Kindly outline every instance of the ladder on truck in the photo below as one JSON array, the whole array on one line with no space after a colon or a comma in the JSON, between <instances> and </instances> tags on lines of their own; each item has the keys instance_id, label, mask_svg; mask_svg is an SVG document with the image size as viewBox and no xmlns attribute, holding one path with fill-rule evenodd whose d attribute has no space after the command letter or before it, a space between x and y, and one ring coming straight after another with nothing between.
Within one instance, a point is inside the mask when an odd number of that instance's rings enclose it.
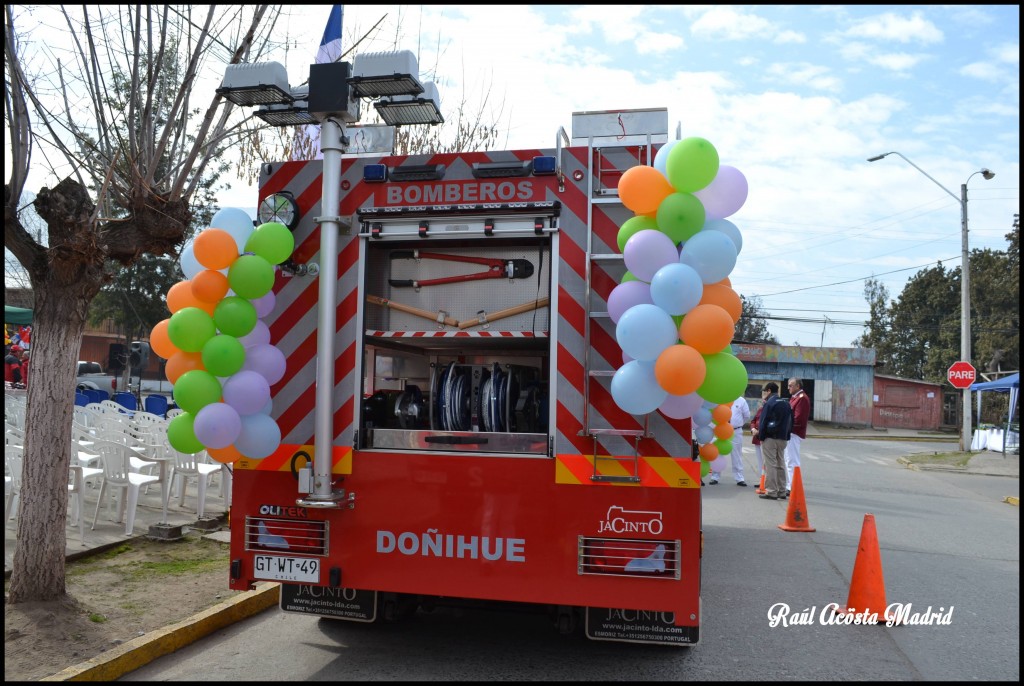
<instances>
[{"instance_id":1,"label":"ladder on truck","mask_svg":"<svg viewBox=\"0 0 1024 686\"><path fill-rule=\"evenodd\" d=\"M618 180L629 167L640 165L654 165L654 145L667 143L667 108L573 113L573 144L587 140L587 227L584 308L584 358L583 426L579 435L593 439L593 481L639 483L639 441L649 435L649 416L645 416L642 429L597 428L592 424L591 383L609 383L616 370L595 369L591 351L591 333L594 319L610 319L608 311L594 311L593 306L593 272L596 264L621 264L624 273L624 258L621 252L594 253L593 226L594 207L598 205L624 207L618 193ZM598 440L603 436L619 436L632 439L633 456L598 455ZM624 465L627 475L600 474L600 462L611 461ZM563 128L559 135L566 136Z\"/></svg>"}]
</instances>

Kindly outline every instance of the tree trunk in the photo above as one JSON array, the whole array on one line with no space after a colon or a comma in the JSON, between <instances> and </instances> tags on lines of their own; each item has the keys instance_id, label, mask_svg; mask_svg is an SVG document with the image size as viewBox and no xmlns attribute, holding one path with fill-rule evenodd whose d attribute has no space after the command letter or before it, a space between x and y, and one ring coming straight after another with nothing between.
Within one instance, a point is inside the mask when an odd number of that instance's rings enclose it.
<instances>
[{"instance_id":1,"label":"tree trunk","mask_svg":"<svg viewBox=\"0 0 1024 686\"><path fill-rule=\"evenodd\" d=\"M42 190L36 202L38 211L50 226L51 245L28 266L34 292L33 331L27 395L26 438L20 506L17 515L17 539L8 602L57 600L66 593L65 580L66 531L71 430L77 364L88 308L104 280L102 256L98 261L84 246L96 250L95 241L87 240L94 230L89 221L92 205L81 186L74 188L60 184L52 191Z\"/></svg>"}]
</instances>

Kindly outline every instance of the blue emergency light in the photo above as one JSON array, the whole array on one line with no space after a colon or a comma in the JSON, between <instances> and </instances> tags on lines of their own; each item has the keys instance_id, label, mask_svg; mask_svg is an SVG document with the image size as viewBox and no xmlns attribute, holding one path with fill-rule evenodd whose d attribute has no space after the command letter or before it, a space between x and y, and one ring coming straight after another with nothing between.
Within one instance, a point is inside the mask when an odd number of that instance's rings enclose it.
<instances>
[{"instance_id":1,"label":"blue emergency light","mask_svg":"<svg viewBox=\"0 0 1024 686\"><path fill-rule=\"evenodd\" d=\"M533 158L532 162L534 175L548 175L555 174L556 170L556 161L554 156L538 156Z\"/></svg>"},{"instance_id":2,"label":"blue emergency light","mask_svg":"<svg viewBox=\"0 0 1024 686\"><path fill-rule=\"evenodd\" d=\"M364 166L363 173L363 178L365 182L373 182L377 183L386 181L388 176L388 169L386 164L369 164Z\"/></svg>"}]
</instances>

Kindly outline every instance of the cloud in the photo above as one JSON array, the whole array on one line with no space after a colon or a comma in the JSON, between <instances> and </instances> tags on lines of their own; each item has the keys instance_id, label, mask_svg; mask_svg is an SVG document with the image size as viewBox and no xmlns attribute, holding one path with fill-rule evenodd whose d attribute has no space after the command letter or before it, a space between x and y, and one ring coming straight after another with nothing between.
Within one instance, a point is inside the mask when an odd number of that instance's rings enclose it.
<instances>
[{"instance_id":1,"label":"cloud","mask_svg":"<svg viewBox=\"0 0 1024 686\"><path fill-rule=\"evenodd\" d=\"M637 38L636 47L638 54L656 54L665 53L674 50L679 50L685 47L684 42L682 38L673 34L649 32L642 36Z\"/></svg>"},{"instance_id":2,"label":"cloud","mask_svg":"<svg viewBox=\"0 0 1024 686\"><path fill-rule=\"evenodd\" d=\"M1019 66L1019 43L1010 44L1009 42L995 47L990 52L998 61Z\"/></svg>"},{"instance_id":3,"label":"cloud","mask_svg":"<svg viewBox=\"0 0 1024 686\"><path fill-rule=\"evenodd\" d=\"M905 72L915 67L922 62L930 58L925 55L914 55L903 53L892 53L888 54L871 55L866 58L870 64L895 72Z\"/></svg>"},{"instance_id":4,"label":"cloud","mask_svg":"<svg viewBox=\"0 0 1024 686\"><path fill-rule=\"evenodd\" d=\"M767 38L777 43L802 43L807 41L804 35L796 31L783 29L776 23L759 16L724 7L714 7L700 15L690 26L691 34L710 40L728 40L739 41L759 38L763 39Z\"/></svg>"},{"instance_id":5,"label":"cloud","mask_svg":"<svg viewBox=\"0 0 1024 686\"><path fill-rule=\"evenodd\" d=\"M787 83L796 84L823 91L836 92L841 90L842 84L839 78L832 75L827 67L805 63L777 63L770 66L767 70L767 74Z\"/></svg>"},{"instance_id":6,"label":"cloud","mask_svg":"<svg viewBox=\"0 0 1024 686\"><path fill-rule=\"evenodd\" d=\"M846 31L846 35L861 38L885 41L894 41L902 43L914 42L928 44L944 42L944 33L930 21L924 18L920 12L915 12L910 18L903 17L893 13L887 13L859 21Z\"/></svg>"},{"instance_id":7,"label":"cloud","mask_svg":"<svg viewBox=\"0 0 1024 686\"><path fill-rule=\"evenodd\" d=\"M961 75L986 81L997 81L1002 79L1003 71L997 66L988 62L975 62L960 68L957 72Z\"/></svg>"}]
</instances>

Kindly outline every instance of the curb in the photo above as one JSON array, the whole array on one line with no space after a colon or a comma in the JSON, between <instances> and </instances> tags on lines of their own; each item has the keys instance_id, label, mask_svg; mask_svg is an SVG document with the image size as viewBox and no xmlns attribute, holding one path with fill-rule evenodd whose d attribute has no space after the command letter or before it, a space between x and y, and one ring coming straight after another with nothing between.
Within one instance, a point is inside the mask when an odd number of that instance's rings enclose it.
<instances>
[{"instance_id":1,"label":"curb","mask_svg":"<svg viewBox=\"0 0 1024 686\"><path fill-rule=\"evenodd\" d=\"M942 465L924 464L917 464L910 461L903 457L899 457L896 462L903 465L908 469L914 471L930 471L967 474L974 475L1015 478L1019 479L1019 475L1003 473L997 473L981 471L973 471L969 470L965 467L959 467Z\"/></svg>"},{"instance_id":2,"label":"curb","mask_svg":"<svg viewBox=\"0 0 1024 686\"><path fill-rule=\"evenodd\" d=\"M280 585L275 582L258 582L254 590L243 593L180 622L136 638L77 665L65 669L39 681L113 681L161 657L167 655L196 641L220 629L270 608L278 603Z\"/></svg>"}]
</instances>

